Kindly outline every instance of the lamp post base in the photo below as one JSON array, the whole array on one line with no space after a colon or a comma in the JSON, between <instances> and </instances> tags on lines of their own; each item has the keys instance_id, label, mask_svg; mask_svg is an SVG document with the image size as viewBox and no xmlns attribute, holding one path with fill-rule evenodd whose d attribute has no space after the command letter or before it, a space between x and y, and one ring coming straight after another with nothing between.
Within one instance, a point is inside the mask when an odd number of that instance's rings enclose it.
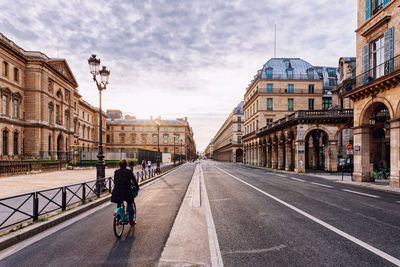
<instances>
[{"instance_id":1,"label":"lamp post base","mask_svg":"<svg viewBox=\"0 0 400 267\"><path fill-rule=\"evenodd\" d=\"M105 180L104 182L105 174L105 169L106 165L105 162L97 162L96 165L96 174L97 172L96 179L96 192L97 196L100 196L100 194L105 188Z\"/></svg>"}]
</instances>

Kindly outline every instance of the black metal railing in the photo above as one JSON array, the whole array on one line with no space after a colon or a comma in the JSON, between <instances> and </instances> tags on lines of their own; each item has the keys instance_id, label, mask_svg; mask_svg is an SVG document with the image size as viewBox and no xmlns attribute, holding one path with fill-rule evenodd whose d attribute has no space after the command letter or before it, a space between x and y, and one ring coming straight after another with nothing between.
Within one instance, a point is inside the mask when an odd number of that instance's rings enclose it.
<instances>
[{"instance_id":1,"label":"black metal railing","mask_svg":"<svg viewBox=\"0 0 400 267\"><path fill-rule=\"evenodd\" d=\"M394 72L399 70L400 68L400 55L399 55L377 66L376 66L356 77L355 86L355 88L357 88L374 81L377 79L381 78Z\"/></svg>"},{"instance_id":2,"label":"black metal railing","mask_svg":"<svg viewBox=\"0 0 400 267\"><path fill-rule=\"evenodd\" d=\"M246 138L255 134L256 134L256 131L252 131L252 132L243 136L242 135L242 140Z\"/></svg>"},{"instance_id":3,"label":"black metal railing","mask_svg":"<svg viewBox=\"0 0 400 267\"><path fill-rule=\"evenodd\" d=\"M81 203L83 204L98 197L111 193L114 186L113 177L105 177L107 178L80 183L49 189L8 197L0 199L0 230L2 230L23 223L30 221L37 221L42 216L58 211L65 211L67 207ZM154 177L159 173L154 169L146 170L134 172L135 177L139 183ZM165 172L183 163L183 162L168 165L160 167L160 173Z\"/></svg>"}]
</instances>

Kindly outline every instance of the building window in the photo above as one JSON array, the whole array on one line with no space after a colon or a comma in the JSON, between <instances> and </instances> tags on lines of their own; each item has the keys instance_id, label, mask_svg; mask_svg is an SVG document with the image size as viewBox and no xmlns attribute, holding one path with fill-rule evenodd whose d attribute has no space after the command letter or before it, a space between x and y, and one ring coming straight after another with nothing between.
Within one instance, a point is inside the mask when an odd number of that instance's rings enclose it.
<instances>
[{"instance_id":1,"label":"building window","mask_svg":"<svg viewBox=\"0 0 400 267\"><path fill-rule=\"evenodd\" d=\"M329 79L329 86L335 86L335 79Z\"/></svg>"},{"instance_id":2,"label":"building window","mask_svg":"<svg viewBox=\"0 0 400 267\"><path fill-rule=\"evenodd\" d=\"M175 148L175 154L178 154L179 152L179 148Z\"/></svg>"},{"instance_id":3,"label":"building window","mask_svg":"<svg viewBox=\"0 0 400 267\"><path fill-rule=\"evenodd\" d=\"M293 111L293 99L289 98L288 101L288 109L289 111Z\"/></svg>"},{"instance_id":4,"label":"building window","mask_svg":"<svg viewBox=\"0 0 400 267\"><path fill-rule=\"evenodd\" d=\"M124 130L125 129L124 126L121 126L121 130Z\"/></svg>"},{"instance_id":5,"label":"building window","mask_svg":"<svg viewBox=\"0 0 400 267\"><path fill-rule=\"evenodd\" d=\"M8 70L9 64L5 61L3 61L3 76L7 77L8 79L8 72L9 72Z\"/></svg>"},{"instance_id":6,"label":"building window","mask_svg":"<svg viewBox=\"0 0 400 267\"><path fill-rule=\"evenodd\" d=\"M49 134L48 139L48 151L50 154L51 150L51 137Z\"/></svg>"},{"instance_id":7,"label":"building window","mask_svg":"<svg viewBox=\"0 0 400 267\"><path fill-rule=\"evenodd\" d=\"M164 148L164 153L168 153L168 148Z\"/></svg>"},{"instance_id":8,"label":"building window","mask_svg":"<svg viewBox=\"0 0 400 267\"><path fill-rule=\"evenodd\" d=\"M293 69L288 69L287 72L287 76L288 80L293 80L294 76L293 78Z\"/></svg>"},{"instance_id":9,"label":"building window","mask_svg":"<svg viewBox=\"0 0 400 267\"><path fill-rule=\"evenodd\" d=\"M153 135L153 143L156 143L157 141L157 136L155 135Z\"/></svg>"},{"instance_id":10,"label":"building window","mask_svg":"<svg viewBox=\"0 0 400 267\"><path fill-rule=\"evenodd\" d=\"M242 136L238 136L237 139L238 137L238 144L241 144L242 142Z\"/></svg>"},{"instance_id":11,"label":"building window","mask_svg":"<svg viewBox=\"0 0 400 267\"><path fill-rule=\"evenodd\" d=\"M241 131L241 125L238 125L238 126L237 130L240 131Z\"/></svg>"},{"instance_id":12,"label":"building window","mask_svg":"<svg viewBox=\"0 0 400 267\"><path fill-rule=\"evenodd\" d=\"M373 75L376 79L384 75L384 37L382 37L372 43L372 57L373 71L374 71Z\"/></svg>"},{"instance_id":13,"label":"building window","mask_svg":"<svg viewBox=\"0 0 400 267\"><path fill-rule=\"evenodd\" d=\"M267 101L267 110L273 110L273 99L272 98L268 98Z\"/></svg>"},{"instance_id":14,"label":"building window","mask_svg":"<svg viewBox=\"0 0 400 267\"><path fill-rule=\"evenodd\" d=\"M110 143L111 141L111 139L110 135L106 135L106 143Z\"/></svg>"},{"instance_id":15,"label":"building window","mask_svg":"<svg viewBox=\"0 0 400 267\"><path fill-rule=\"evenodd\" d=\"M177 144L178 144L178 140L179 138L178 137L174 137L174 143Z\"/></svg>"},{"instance_id":16,"label":"building window","mask_svg":"<svg viewBox=\"0 0 400 267\"><path fill-rule=\"evenodd\" d=\"M48 91L51 92L53 91L54 83L49 77L48 82Z\"/></svg>"},{"instance_id":17,"label":"building window","mask_svg":"<svg viewBox=\"0 0 400 267\"><path fill-rule=\"evenodd\" d=\"M272 93L273 91L273 84L267 84L267 93Z\"/></svg>"},{"instance_id":18,"label":"building window","mask_svg":"<svg viewBox=\"0 0 400 267\"><path fill-rule=\"evenodd\" d=\"M66 111L64 118L64 124L65 128L68 128L69 127L68 118L69 115Z\"/></svg>"},{"instance_id":19,"label":"building window","mask_svg":"<svg viewBox=\"0 0 400 267\"><path fill-rule=\"evenodd\" d=\"M15 118L18 118L19 114L18 113L18 100L16 99L13 100L14 115Z\"/></svg>"},{"instance_id":20,"label":"building window","mask_svg":"<svg viewBox=\"0 0 400 267\"><path fill-rule=\"evenodd\" d=\"M2 102L3 106L2 113L6 115L7 115L8 107L8 99L7 95L3 95L2 98Z\"/></svg>"},{"instance_id":21,"label":"building window","mask_svg":"<svg viewBox=\"0 0 400 267\"><path fill-rule=\"evenodd\" d=\"M13 141L13 153L14 155L18 155L18 133L16 132L14 132Z\"/></svg>"},{"instance_id":22,"label":"building window","mask_svg":"<svg viewBox=\"0 0 400 267\"><path fill-rule=\"evenodd\" d=\"M314 70L312 69L308 69L307 71L307 75L309 80L313 80L314 78Z\"/></svg>"},{"instance_id":23,"label":"building window","mask_svg":"<svg viewBox=\"0 0 400 267\"><path fill-rule=\"evenodd\" d=\"M19 70L16 68L14 68L14 81L19 82Z\"/></svg>"},{"instance_id":24,"label":"building window","mask_svg":"<svg viewBox=\"0 0 400 267\"><path fill-rule=\"evenodd\" d=\"M9 131L5 130L3 132L3 155L8 155L8 132Z\"/></svg>"},{"instance_id":25,"label":"building window","mask_svg":"<svg viewBox=\"0 0 400 267\"><path fill-rule=\"evenodd\" d=\"M272 75L273 77L272 73L273 75L272 69L267 69L266 72L266 78L268 79L272 79Z\"/></svg>"},{"instance_id":26,"label":"building window","mask_svg":"<svg viewBox=\"0 0 400 267\"><path fill-rule=\"evenodd\" d=\"M322 101L322 109L325 110L329 109L330 105L331 107L332 102L332 98L323 98Z\"/></svg>"},{"instance_id":27,"label":"building window","mask_svg":"<svg viewBox=\"0 0 400 267\"><path fill-rule=\"evenodd\" d=\"M266 120L266 124L267 126L271 124L272 124L273 120L272 118L267 118Z\"/></svg>"},{"instance_id":28,"label":"building window","mask_svg":"<svg viewBox=\"0 0 400 267\"><path fill-rule=\"evenodd\" d=\"M309 110L314 110L314 99L309 99L308 103L309 105Z\"/></svg>"},{"instance_id":29,"label":"building window","mask_svg":"<svg viewBox=\"0 0 400 267\"><path fill-rule=\"evenodd\" d=\"M74 109L76 112L76 102L74 102Z\"/></svg>"},{"instance_id":30,"label":"building window","mask_svg":"<svg viewBox=\"0 0 400 267\"><path fill-rule=\"evenodd\" d=\"M312 94L314 94L314 84L309 84L308 88L309 90L308 89L309 92L307 93Z\"/></svg>"},{"instance_id":31,"label":"building window","mask_svg":"<svg viewBox=\"0 0 400 267\"><path fill-rule=\"evenodd\" d=\"M294 85L292 84L288 84L287 94L288 93L293 93L294 91Z\"/></svg>"},{"instance_id":32,"label":"building window","mask_svg":"<svg viewBox=\"0 0 400 267\"><path fill-rule=\"evenodd\" d=\"M168 143L168 136L165 135L163 138L164 138L164 143Z\"/></svg>"},{"instance_id":33,"label":"building window","mask_svg":"<svg viewBox=\"0 0 400 267\"><path fill-rule=\"evenodd\" d=\"M52 108L50 105L48 108L48 122L51 123L51 118Z\"/></svg>"},{"instance_id":34,"label":"building window","mask_svg":"<svg viewBox=\"0 0 400 267\"><path fill-rule=\"evenodd\" d=\"M61 125L61 122L59 117L60 113L59 115L60 110L60 106L58 105L56 105L55 113L56 123L59 125Z\"/></svg>"}]
</instances>

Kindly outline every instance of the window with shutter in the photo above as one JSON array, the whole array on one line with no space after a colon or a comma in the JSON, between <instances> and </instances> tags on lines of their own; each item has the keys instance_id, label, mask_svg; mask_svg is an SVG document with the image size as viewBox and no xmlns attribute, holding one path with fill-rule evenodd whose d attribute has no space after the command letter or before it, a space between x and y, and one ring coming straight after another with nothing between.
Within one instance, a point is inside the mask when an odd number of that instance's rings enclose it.
<instances>
[{"instance_id":1,"label":"window with shutter","mask_svg":"<svg viewBox=\"0 0 400 267\"><path fill-rule=\"evenodd\" d=\"M384 53L385 71L385 75L389 74L389 73L393 72L393 67L394 47L394 27L393 27L389 29L384 33Z\"/></svg>"},{"instance_id":2,"label":"window with shutter","mask_svg":"<svg viewBox=\"0 0 400 267\"><path fill-rule=\"evenodd\" d=\"M365 20L367 21L371 16L371 0L365 0Z\"/></svg>"},{"instance_id":3,"label":"window with shutter","mask_svg":"<svg viewBox=\"0 0 400 267\"><path fill-rule=\"evenodd\" d=\"M369 58L370 44L368 43L363 47L362 54L362 70L364 75L363 76L363 83L364 85L367 81L367 78L369 74L368 72L369 70Z\"/></svg>"}]
</instances>

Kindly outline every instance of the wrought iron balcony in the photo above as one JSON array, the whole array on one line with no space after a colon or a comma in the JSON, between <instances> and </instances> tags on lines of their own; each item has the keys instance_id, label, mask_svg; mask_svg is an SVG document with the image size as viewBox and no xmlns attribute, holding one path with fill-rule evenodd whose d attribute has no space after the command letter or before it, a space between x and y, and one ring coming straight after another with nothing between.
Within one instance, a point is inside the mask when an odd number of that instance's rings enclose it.
<instances>
[{"instance_id":1,"label":"wrought iron balcony","mask_svg":"<svg viewBox=\"0 0 400 267\"><path fill-rule=\"evenodd\" d=\"M380 65L376 66L365 72L360 75L356 76L355 81L355 85L351 88L346 88L347 94L346 92L345 97L349 97L354 100L362 98L378 92L381 90L385 90L391 87L396 85L400 80L397 76L400 76L396 74L400 69L400 55L386 61Z\"/></svg>"}]
</instances>

